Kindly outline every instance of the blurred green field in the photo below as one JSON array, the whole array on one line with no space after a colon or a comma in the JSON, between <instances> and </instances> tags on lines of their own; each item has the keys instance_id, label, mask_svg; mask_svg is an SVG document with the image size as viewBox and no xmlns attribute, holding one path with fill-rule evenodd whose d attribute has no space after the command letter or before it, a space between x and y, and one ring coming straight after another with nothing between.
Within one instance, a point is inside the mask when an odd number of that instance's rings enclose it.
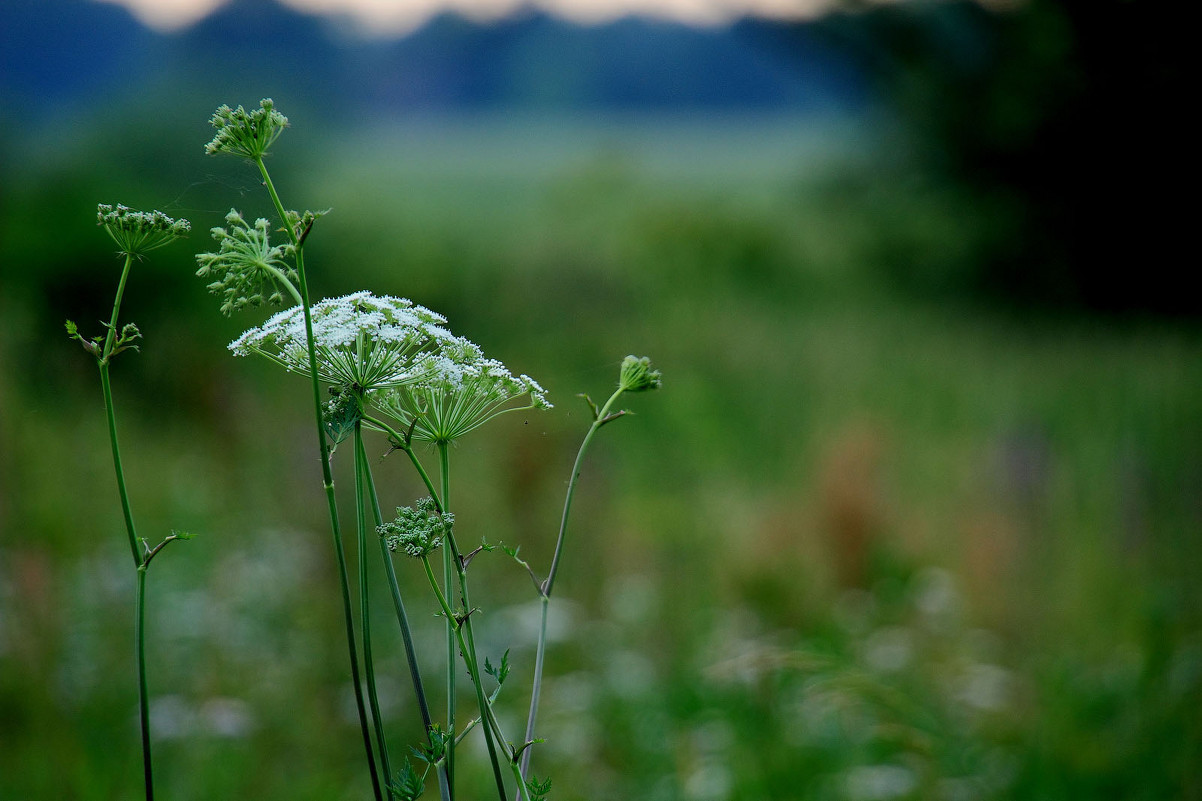
<instances>
[{"instance_id":1,"label":"blurred green field","mask_svg":"<svg viewBox=\"0 0 1202 801\"><path fill-rule=\"evenodd\" d=\"M449 316L451 328L550 390L553 412L509 416L463 441L453 455L458 536L506 541L545 572L572 457L590 418L578 391L604 398L626 353L650 355L666 376L662 392L629 399L636 415L604 429L583 477L558 599L535 771L553 776L555 800L742 801L937 799L1157 799L1202 797L1202 543L1202 330L1191 321L1017 313L964 298L899 290L899 271L943 275L971 260L990 230L990 213L916 172L890 129L851 121L454 118L332 131L287 110L295 127L278 143L272 169L286 206L328 208L306 251L315 296L365 289L409 297ZM97 201L158 208L193 220L194 235L136 267L123 314L145 333L143 353L120 357L113 368L122 443L140 529L153 539L176 527L199 535L157 560L150 576L149 648L158 777L164 799L365 799L338 600L304 381L226 353L225 344L264 314L221 319L191 263L229 207L264 215L269 207L249 167L202 156L207 106L133 133L103 126L7 141L0 220L0 799L133 799L139 791L130 576L94 367L61 332L66 316L98 330L120 269L93 217ZM500 556L472 564L484 654L511 650L514 674L502 695L508 731L521 727L538 612L528 578ZM417 741L416 714L386 598L378 598L386 712L394 744ZM435 677L441 632L411 565L400 566ZM377 467L385 507L412 503L420 489L392 456ZM485 759L464 780L487 798ZM350 479L339 453L341 504L351 512Z\"/></svg>"}]
</instances>

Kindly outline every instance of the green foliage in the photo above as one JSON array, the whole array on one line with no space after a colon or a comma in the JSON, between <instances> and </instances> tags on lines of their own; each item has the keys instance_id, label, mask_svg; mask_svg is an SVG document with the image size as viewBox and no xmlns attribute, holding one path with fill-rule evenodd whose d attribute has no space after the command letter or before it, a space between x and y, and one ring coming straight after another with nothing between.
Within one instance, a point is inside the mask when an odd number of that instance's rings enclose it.
<instances>
[{"instance_id":1,"label":"green foliage","mask_svg":"<svg viewBox=\"0 0 1202 801\"><path fill-rule=\"evenodd\" d=\"M628 445L604 444L583 480L579 559L568 558L565 591L576 602L549 650L538 762L564 801L671 800L700 797L829 801L869 787L917 781L908 798L1191 798L1202 740L1196 502L1202 396L1196 325L1169 322L1030 319L897 293L876 278L907 233L906 264L947 259L963 217L982 212L969 197L932 212L929 191L890 173L847 177L837 197L780 158L752 193L716 172L708 189L670 175L656 184L637 177L652 160L593 179L556 164L497 177L456 171L468 145L439 161L419 134L410 145L341 150L297 173L298 193L339 206L307 244L311 261L340 255L322 290L394 287L448 312L498 349L548 365L548 390L565 393L611 381L616 355L644 346L671 372L671 388ZM127 304L156 343L116 379L136 506L152 533L181 520L212 535L154 572L152 700L188 741L164 734L157 758L164 797L326 800L345 795L358 747L344 717L336 610L312 585L324 572L321 508L296 501L306 459L262 446L265 432L292 432L312 423L290 377L255 374L212 348L238 334L209 313L184 260L168 250L136 272ZM0 471L0 615L0 797L125 796L136 749L126 740L131 702L127 588L112 583L113 542L79 533L79 519L120 531L90 367L63 337L35 337L63 319L95 320L97 293L112 291L92 231L78 240L37 226L61 214L57 198L94 197L123 162L88 147L112 134L80 132L80 156L64 152L52 182L10 170L0 248L0 448L10 457ZM558 496L585 406L561 415L513 416L456 451L465 467L455 510L539 564L551 550L553 519L535 509ZM481 596L506 599L476 618L489 651L530 611L509 570L472 569ZM929 563L947 568L961 600L957 619L928 618L918 605ZM748 245L694 253L708 271L691 281L687 221ZM174 197L195 175L146 172L146 197ZM1001 710L965 704L963 689L1009 685ZM196 188L195 208L226 209L224 178ZM460 760L463 791L486 798L490 778ZM750 281L742 271L757 240L773 269ZM514 640L510 683L529 669L533 651ZM842 576L860 532L867 538L859 578ZM496 133L486 127L441 140L487 144ZM516 692L497 699L506 720L525 713ZM247 729L216 727L230 708L250 717ZM403 666L399 645L379 642L376 658ZM440 645L439 629L417 627L418 641ZM427 622L434 607L413 600L409 614ZM315 755L298 783L294 754ZM402 573L406 601L425 587ZM677 128L672 148L696 141Z\"/></svg>"},{"instance_id":2,"label":"green foliage","mask_svg":"<svg viewBox=\"0 0 1202 801\"><path fill-rule=\"evenodd\" d=\"M551 788L551 779L540 780L537 776L533 776L526 781L526 787L531 796L531 801L544 801Z\"/></svg>"},{"instance_id":3,"label":"green foliage","mask_svg":"<svg viewBox=\"0 0 1202 801\"><path fill-rule=\"evenodd\" d=\"M499 686L503 685L510 671L509 658L510 649L506 649L498 666L494 666L488 658L485 658L484 669L485 673L493 677Z\"/></svg>"},{"instance_id":4,"label":"green foliage","mask_svg":"<svg viewBox=\"0 0 1202 801\"><path fill-rule=\"evenodd\" d=\"M390 783L389 788L397 797L398 801L415 801L424 793L424 782L423 777L418 775L407 759L403 766L397 773L394 780Z\"/></svg>"}]
</instances>

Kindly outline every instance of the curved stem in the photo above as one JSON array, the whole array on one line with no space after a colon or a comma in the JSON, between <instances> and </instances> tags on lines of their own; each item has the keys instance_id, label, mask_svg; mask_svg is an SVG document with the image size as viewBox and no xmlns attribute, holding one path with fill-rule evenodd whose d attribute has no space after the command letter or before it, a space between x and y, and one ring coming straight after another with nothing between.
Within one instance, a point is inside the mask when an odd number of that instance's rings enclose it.
<instances>
[{"instance_id":1,"label":"curved stem","mask_svg":"<svg viewBox=\"0 0 1202 801\"><path fill-rule=\"evenodd\" d=\"M279 198L262 157L255 160L272 201L295 249L295 260L304 319L320 464L338 566L352 679L366 755L375 798L379 801L384 801L374 757L361 684L347 571L328 448L322 418L322 408L310 303L303 256L303 248L287 219L287 214Z\"/></svg>"},{"instance_id":2,"label":"curved stem","mask_svg":"<svg viewBox=\"0 0 1202 801\"><path fill-rule=\"evenodd\" d=\"M565 542L571 506L584 457L594 435L608 419L609 411L623 391L620 387L610 397L595 417L580 446L573 467L567 491L551 567L547 577L540 589L542 604L542 619L536 653L535 673L524 739L524 743L530 743L535 739L534 732L540 696L547 639L547 616L550 597L559 568ZM529 768L533 746L526 747L522 754L520 774L523 783L529 776Z\"/></svg>"},{"instance_id":3,"label":"curved stem","mask_svg":"<svg viewBox=\"0 0 1202 801\"><path fill-rule=\"evenodd\" d=\"M384 421L365 414L362 420L378 428L385 433L394 447L402 450L407 454L435 503L437 510L440 514L445 511L445 505L428 474L404 436L399 433Z\"/></svg>"},{"instance_id":4,"label":"curved stem","mask_svg":"<svg viewBox=\"0 0 1202 801\"><path fill-rule=\"evenodd\" d=\"M143 557L138 545L138 541L130 503L126 486L116 427L115 414L109 371L109 361L102 359L99 366L100 371L102 391L105 407L117 486L132 557L136 568L140 568L143 563Z\"/></svg>"},{"instance_id":5,"label":"curved stem","mask_svg":"<svg viewBox=\"0 0 1202 801\"><path fill-rule=\"evenodd\" d=\"M364 472L362 460L355 458L355 485L358 561L359 597L363 645L364 667L370 707L375 730L377 748L386 783L392 778L388 748L378 698L371 641L369 591L367 571L366 521L364 511ZM362 451L362 435L360 422L356 422L354 430L354 443L356 454Z\"/></svg>"},{"instance_id":6,"label":"curved stem","mask_svg":"<svg viewBox=\"0 0 1202 801\"><path fill-rule=\"evenodd\" d=\"M520 773L523 785L525 781L529 776L529 765L533 746L535 722L541 695L541 687L546 650L549 601L549 596L540 592L541 610L541 619L536 654L531 700L523 742L526 746L522 753Z\"/></svg>"},{"instance_id":7,"label":"curved stem","mask_svg":"<svg viewBox=\"0 0 1202 801\"><path fill-rule=\"evenodd\" d=\"M549 597L557 574L566 538L567 527L571 505L585 454L594 435L604 423L613 404L622 393L622 389L617 389L598 413L583 440L574 463L568 487L553 559L545 584L544 595Z\"/></svg>"},{"instance_id":8,"label":"curved stem","mask_svg":"<svg viewBox=\"0 0 1202 801\"><path fill-rule=\"evenodd\" d=\"M111 353L115 342L116 332L123 295L132 264L132 255L126 254L116 294L103 349L98 360L116 481L131 552L135 567L142 567L143 557L139 547L124 475L116 427L115 414L109 371Z\"/></svg>"},{"instance_id":9,"label":"curved stem","mask_svg":"<svg viewBox=\"0 0 1202 801\"><path fill-rule=\"evenodd\" d=\"M143 564L137 568L137 584L135 626L136 656L139 684L139 702L145 791L146 801L153 801L154 790L151 748L148 690L145 655L145 638L144 634L145 616L145 586L147 570Z\"/></svg>"}]
</instances>

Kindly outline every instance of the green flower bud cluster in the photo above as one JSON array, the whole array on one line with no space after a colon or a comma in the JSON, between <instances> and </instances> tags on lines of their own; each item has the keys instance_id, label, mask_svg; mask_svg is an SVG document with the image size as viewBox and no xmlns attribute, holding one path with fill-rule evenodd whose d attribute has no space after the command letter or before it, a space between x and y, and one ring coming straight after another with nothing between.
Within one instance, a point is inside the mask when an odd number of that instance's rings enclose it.
<instances>
[{"instance_id":1,"label":"green flower bud cluster","mask_svg":"<svg viewBox=\"0 0 1202 801\"><path fill-rule=\"evenodd\" d=\"M651 369L651 363L648 357L639 358L629 354L623 361L620 372L619 388L625 392L637 392L658 389L662 383L662 375L660 371Z\"/></svg>"},{"instance_id":2,"label":"green flower bud cluster","mask_svg":"<svg viewBox=\"0 0 1202 801\"><path fill-rule=\"evenodd\" d=\"M377 527L377 533L383 538L391 551L403 550L411 557L422 558L427 556L441 545L443 535L453 525L454 515L449 512L439 514L435 501L428 497L416 502L416 508L408 507L398 507L396 520Z\"/></svg>"},{"instance_id":3,"label":"green flower bud cluster","mask_svg":"<svg viewBox=\"0 0 1202 801\"><path fill-rule=\"evenodd\" d=\"M99 204L97 208L98 223L118 245L123 255L136 256L163 246L187 234L191 228L190 223L185 219L176 220L156 210L151 212L137 211L123 205Z\"/></svg>"},{"instance_id":4,"label":"green flower bud cluster","mask_svg":"<svg viewBox=\"0 0 1202 801\"><path fill-rule=\"evenodd\" d=\"M328 389L331 397L323 407L323 424L332 444L336 446L347 439L353 433L355 425L362 417L363 412L360 398L351 388L343 386L333 386Z\"/></svg>"},{"instance_id":5,"label":"green flower bud cluster","mask_svg":"<svg viewBox=\"0 0 1202 801\"><path fill-rule=\"evenodd\" d=\"M237 210L231 209L225 219L227 226L211 228L212 237L219 245L217 252L197 254L197 276L217 278L206 286L212 294L223 296L221 312L227 316L246 307L256 307L265 303L282 306L285 292L292 295L299 276L289 260L294 252L293 245L271 246L268 220L259 218L250 226Z\"/></svg>"},{"instance_id":6,"label":"green flower bud cluster","mask_svg":"<svg viewBox=\"0 0 1202 801\"><path fill-rule=\"evenodd\" d=\"M260 108L248 112L240 105L234 109L222 104L216 111L209 122L218 130L213 139L204 147L207 155L222 153L237 155L253 160L261 158L288 125L288 119L275 109L272 100L268 98L260 101Z\"/></svg>"}]
</instances>

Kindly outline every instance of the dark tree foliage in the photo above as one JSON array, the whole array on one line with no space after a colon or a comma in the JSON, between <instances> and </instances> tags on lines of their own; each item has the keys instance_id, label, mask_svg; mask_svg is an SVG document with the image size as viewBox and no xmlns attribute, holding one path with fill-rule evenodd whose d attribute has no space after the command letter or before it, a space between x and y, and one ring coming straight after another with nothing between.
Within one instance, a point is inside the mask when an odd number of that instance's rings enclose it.
<instances>
[{"instance_id":1,"label":"dark tree foliage","mask_svg":"<svg viewBox=\"0 0 1202 801\"><path fill-rule=\"evenodd\" d=\"M916 3L838 15L820 24L825 33L854 52L920 144L923 168L990 210L991 220L971 264L964 265L961 288L1027 306L1198 316L1202 309L1198 294L1183 292L1180 277L1190 256L1187 214L1191 151L1186 142L1186 25L1178 8L1169 3L1120 0L1029 0L1004 11L992 11L972 2Z\"/></svg>"}]
</instances>

